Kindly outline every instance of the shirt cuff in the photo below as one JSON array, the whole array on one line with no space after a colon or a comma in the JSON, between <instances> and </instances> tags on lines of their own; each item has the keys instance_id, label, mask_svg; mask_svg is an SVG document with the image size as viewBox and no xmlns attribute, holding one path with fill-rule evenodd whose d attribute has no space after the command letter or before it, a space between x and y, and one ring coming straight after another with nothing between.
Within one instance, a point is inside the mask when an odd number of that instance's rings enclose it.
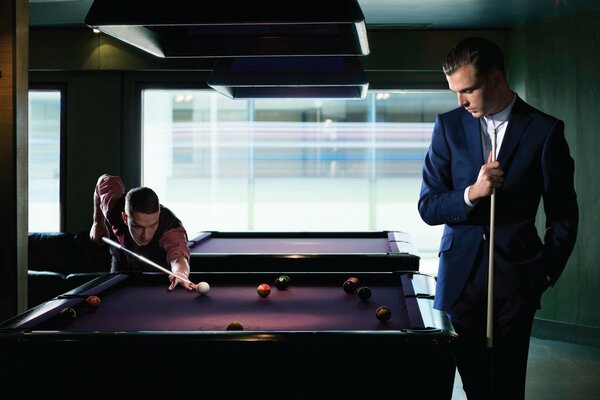
<instances>
[{"instance_id":1,"label":"shirt cuff","mask_svg":"<svg viewBox=\"0 0 600 400\"><path fill-rule=\"evenodd\" d=\"M468 193L471 186L469 186L465 188L463 196L465 204L466 204L468 210L472 209L475 205L477 203L473 203L469 200Z\"/></svg>"}]
</instances>

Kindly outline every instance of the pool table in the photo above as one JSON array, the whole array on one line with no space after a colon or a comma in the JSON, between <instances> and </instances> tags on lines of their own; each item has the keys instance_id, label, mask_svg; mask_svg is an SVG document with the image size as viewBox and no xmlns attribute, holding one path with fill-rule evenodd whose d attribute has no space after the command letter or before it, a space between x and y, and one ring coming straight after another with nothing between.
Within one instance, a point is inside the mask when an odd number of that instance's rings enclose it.
<instances>
[{"instance_id":1,"label":"pool table","mask_svg":"<svg viewBox=\"0 0 600 400\"><path fill-rule=\"evenodd\" d=\"M418 271L420 259L408 233L399 231L331 232L236 232L206 231L190 235L191 267L193 271L236 271L240 272L259 271L309 272L380 271Z\"/></svg>"},{"instance_id":2,"label":"pool table","mask_svg":"<svg viewBox=\"0 0 600 400\"><path fill-rule=\"evenodd\" d=\"M5 361L0 365L0 376L6 378L3 392L14 388L22 396L65 392L73 387L93 388L94 394L118 388L120 394L153 395L169 386L184 386L188 396L201 398L205 394L225 399L236 398L358 398L359 392L368 398L451 399L455 370L452 349L456 334L445 313L432 309L435 278L417 272L289 273L289 286L281 291L273 285L279 273L231 273L194 273L189 277L193 282L206 281L212 286L205 296L180 288L169 292L167 275L154 273L107 274L1 323L0 328L0 353ZM357 277L360 286L369 286L372 296L366 300L344 290L343 283L351 276ZM378 321L375 310L383 304L392 310L391 318L386 322ZM102 301L98 308L87 308L85 298L90 295L97 295ZM273 287L268 297L259 297L256 287L263 282ZM68 307L76 311L74 320L61 317L60 311ZM241 323L245 330L237 331L225 329L232 320ZM36 383L11 388L11 384L24 378Z\"/></svg>"}]
</instances>

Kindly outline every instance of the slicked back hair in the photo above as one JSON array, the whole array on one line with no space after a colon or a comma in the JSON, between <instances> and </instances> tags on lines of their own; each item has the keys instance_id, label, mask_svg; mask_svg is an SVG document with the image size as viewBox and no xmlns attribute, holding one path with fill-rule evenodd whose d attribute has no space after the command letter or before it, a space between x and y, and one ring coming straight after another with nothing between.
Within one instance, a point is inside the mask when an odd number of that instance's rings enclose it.
<instances>
[{"instance_id":1,"label":"slicked back hair","mask_svg":"<svg viewBox=\"0 0 600 400\"><path fill-rule=\"evenodd\" d=\"M505 75L504 60L504 56L502 51L498 45L487 39L480 37L468 37L458 42L453 48L449 50L442 62L442 69L445 75L452 75L456 70L465 65L472 64L475 69L477 76L484 77L493 69L499 69Z\"/></svg>"},{"instance_id":2,"label":"slicked back hair","mask_svg":"<svg viewBox=\"0 0 600 400\"><path fill-rule=\"evenodd\" d=\"M140 212L146 214L150 214L158 212L160 208L159 200L157 194L151 189L147 187L138 187L132 189L126 194L125 205L125 212L131 216L133 212Z\"/></svg>"}]
</instances>

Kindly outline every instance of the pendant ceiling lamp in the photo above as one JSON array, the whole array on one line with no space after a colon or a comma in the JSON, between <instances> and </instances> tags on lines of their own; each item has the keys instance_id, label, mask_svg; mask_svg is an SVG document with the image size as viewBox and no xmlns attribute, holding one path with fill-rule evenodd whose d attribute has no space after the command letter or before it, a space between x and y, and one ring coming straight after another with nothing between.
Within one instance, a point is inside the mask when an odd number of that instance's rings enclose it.
<instances>
[{"instance_id":1,"label":"pendant ceiling lamp","mask_svg":"<svg viewBox=\"0 0 600 400\"><path fill-rule=\"evenodd\" d=\"M132 0L94 0L85 19L85 24L159 57L168 58L277 56L360 56L369 54L369 50L364 17L357 0L337 0L267 1L261 0L232 2L216 0L209 1L171 0L163 2Z\"/></svg>"},{"instance_id":2,"label":"pendant ceiling lamp","mask_svg":"<svg viewBox=\"0 0 600 400\"><path fill-rule=\"evenodd\" d=\"M341 56L302 56L300 57L251 57L221 58L217 60L207 82L209 86L232 99L298 98L347 99L361 99L365 97L368 87L368 80L357 57Z\"/></svg>"}]
</instances>

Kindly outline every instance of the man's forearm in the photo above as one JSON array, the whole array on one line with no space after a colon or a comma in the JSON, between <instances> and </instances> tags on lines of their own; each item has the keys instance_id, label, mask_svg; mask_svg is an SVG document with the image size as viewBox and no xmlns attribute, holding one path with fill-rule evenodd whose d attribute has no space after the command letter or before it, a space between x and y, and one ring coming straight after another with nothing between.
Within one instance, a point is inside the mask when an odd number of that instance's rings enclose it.
<instances>
[{"instance_id":1,"label":"man's forearm","mask_svg":"<svg viewBox=\"0 0 600 400\"><path fill-rule=\"evenodd\" d=\"M100 205L100 198L96 192L96 190L94 190L93 201L93 222L96 223L104 223L105 218L102 212Z\"/></svg>"},{"instance_id":2,"label":"man's forearm","mask_svg":"<svg viewBox=\"0 0 600 400\"><path fill-rule=\"evenodd\" d=\"M186 277L189 276L190 270L190 268L188 260L184 257L179 257L169 263L171 264L171 270L175 273L181 273L185 274Z\"/></svg>"}]
</instances>

